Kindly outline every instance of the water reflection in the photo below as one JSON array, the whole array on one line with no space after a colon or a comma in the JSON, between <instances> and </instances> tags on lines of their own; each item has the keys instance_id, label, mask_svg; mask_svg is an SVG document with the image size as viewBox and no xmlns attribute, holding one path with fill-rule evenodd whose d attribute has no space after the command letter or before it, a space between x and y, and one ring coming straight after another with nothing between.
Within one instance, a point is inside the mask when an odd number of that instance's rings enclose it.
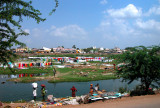
<instances>
[{"instance_id":1,"label":"water reflection","mask_svg":"<svg viewBox=\"0 0 160 108\"><path fill-rule=\"evenodd\" d=\"M5 75L0 75L0 78L3 79L17 78L26 77L31 77L38 76L42 76L47 75L47 73L43 73L33 74L28 74L24 73L26 74L19 74Z\"/></svg>"},{"instance_id":2,"label":"water reflection","mask_svg":"<svg viewBox=\"0 0 160 108\"><path fill-rule=\"evenodd\" d=\"M7 76L9 75L0 75L0 78L4 79L9 77Z\"/></svg>"}]
</instances>

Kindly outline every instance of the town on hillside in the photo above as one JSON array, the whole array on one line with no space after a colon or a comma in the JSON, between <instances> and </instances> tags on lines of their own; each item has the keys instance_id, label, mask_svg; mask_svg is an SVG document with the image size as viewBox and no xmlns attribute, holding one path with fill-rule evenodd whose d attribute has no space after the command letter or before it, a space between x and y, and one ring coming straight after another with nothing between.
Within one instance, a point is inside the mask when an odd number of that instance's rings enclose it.
<instances>
[{"instance_id":1,"label":"town on hillside","mask_svg":"<svg viewBox=\"0 0 160 108\"><path fill-rule=\"evenodd\" d=\"M58 46L57 48L52 48L42 47L41 49L35 48L29 48L26 46L24 47L18 47L14 49L13 50L12 48L13 52L18 53L30 53L34 54L32 53L37 54L52 53L77 53L84 54L88 53L93 54L97 54L101 53L105 54L109 54L114 53L112 54L116 53L114 54L120 54L126 51L126 50L121 49L118 47L116 47L112 49L100 47L101 48L92 47L80 49L75 47L69 48L65 48L62 46L63 47Z\"/></svg>"}]
</instances>

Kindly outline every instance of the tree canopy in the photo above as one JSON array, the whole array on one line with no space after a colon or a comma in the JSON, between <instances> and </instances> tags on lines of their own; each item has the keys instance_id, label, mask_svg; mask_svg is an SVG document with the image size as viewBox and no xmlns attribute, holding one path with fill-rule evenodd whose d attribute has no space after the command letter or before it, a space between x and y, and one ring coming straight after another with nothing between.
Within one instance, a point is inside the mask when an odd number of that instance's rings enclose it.
<instances>
[{"instance_id":1,"label":"tree canopy","mask_svg":"<svg viewBox=\"0 0 160 108\"><path fill-rule=\"evenodd\" d=\"M158 83L159 85L160 77L160 54L159 56L160 47L158 46L156 46L148 48L143 46L138 46L140 47L134 47L134 51L130 52L128 52L124 53L121 57L121 62L123 62L126 64L122 66L120 71L118 71L118 74L125 80L129 80L129 84L130 83L135 80L140 80L142 85L144 85L146 91L148 91L149 86L154 82Z\"/></svg>"},{"instance_id":2,"label":"tree canopy","mask_svg":"<svg viewBox=\"0 0 160 108\"><path fill-rule=\"evenodd\" d=\"M72 48L75 49L76 49L76 45L73 45Z\"/></svg>"},{"instance_id":3,"label":"tree canopy","mask_svg":"<svg viewBox=\"0 0 160 108\"><path fill-rule=\"evenodd\" d=\"M12 46L15 45L23 45L25 44L21 42L16 39L20 36L25 36L29 34L27 33L22 30L21 23L22 22L24 17L28 17L34 19L37 23L45 21L45 18L42 18L40 17L41 13L39 10L35 9L32 5L32 1L26 2L28 1L22 0L1 0L0 3L0 62L3 63L7 63L8 61L12 61L13 63L12 59L13 55L14 57L16 56L11 50ZM51 12L50 11L50 15L54 12L58 6L58 0L55 0L55 6Z\"/></svg>"}]
</instances>

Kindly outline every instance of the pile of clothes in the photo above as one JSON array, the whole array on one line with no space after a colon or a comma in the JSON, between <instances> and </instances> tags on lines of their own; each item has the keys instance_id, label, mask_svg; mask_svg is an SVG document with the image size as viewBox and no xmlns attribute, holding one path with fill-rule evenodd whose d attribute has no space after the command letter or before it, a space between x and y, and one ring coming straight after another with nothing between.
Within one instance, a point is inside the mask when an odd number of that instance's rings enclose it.
<instances>
[{"instance_id":1,"label":"pile of clothes","mask_svg":"<svg viewBox=\"0 0 160 108\"><path fill-rule=\"evenodd\" d=\"M122 94L117 92L110 92L102 91L98 91L94 93L93 93L92 97L91 95L89 99L92 101L102 100L107 99L112 99L121 98L122 96Z\"/></svg>"},{"instance_id":2,"label":"pile of clothes","mask_svg":"<svg viewBox=\"0 0 160 108\"><path fill-rule=\"evenodd\" d=\"M86 104L84 103L88 103L89 97L89 95L85 95L73 97L61 98L56 98L52 96L54 95L49 95L47 96L48 100L48 104L47 102L48 106L50 103L50 105L54 104L54 106L69 105L77 105L82 103Z\"/></svg>"}]
</instances>

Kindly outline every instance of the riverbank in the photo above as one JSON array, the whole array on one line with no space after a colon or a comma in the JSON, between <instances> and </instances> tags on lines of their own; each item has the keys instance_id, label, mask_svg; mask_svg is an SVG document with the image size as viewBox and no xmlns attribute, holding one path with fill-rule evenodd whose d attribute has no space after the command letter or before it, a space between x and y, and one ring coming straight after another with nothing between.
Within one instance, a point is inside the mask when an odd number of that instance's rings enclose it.
<instances>
[{"instance_id":1,"label":"riverbank","mask_svg":"<svg viewBox=\"0 0 160 108\"><path fill-rule=\"evenodd\" d=\"M12 72L9 68L5 68L5 69L2 67L0 67L0 74L6 75L10 75L14 74L12 75L19 74L33 74L46 73L50 73L52 70L52 68L46 67L27 67L23 69L15 68L12 69Z\"/></svg>"},{"instance_id":2,"label":"riverbank","mask_svg":"<svg viewBox=\"0 0 160 108\"><path fill-rule=\"evenodd\" d=\"M156 94L158 95L152 95L140 96L128 97L124 97L120 99L107 100L103 102L102 101L98 101L90 104L85 104L73 106L74 105L64 106L61 108L107 108L105 107L112 108L159 108L160 104L159 99L160 101L160 94Z\"/></svg>"},{"instance_id":3,"label":"riverbank","mask_svg":"<svg viewBox=\"0 0 160 108\"><path fill-rule=\"evenodd\" d=\"M79 57L71 54L72 58L62 55L62 58L59 54L60 57L48 56L43 55L41 56L35 57L31 57L20 59L18 59L16 60L14 66L11 62L10 65L12 67L12 71L6 66L1 65L0 72L1 75L12 75L15 77L8 80L9 81L27 83L31 82L38 81L46 80L51 83L64 82L79 82L96 81L100 80L117 79L116 72L116 68L113 64L117 63L116 62L116 60L105 58L107 56L101 57L95 57L97 56L92 57L90 54L89 57ZM31 75L34 74L41 74L44 73L48 73L45 75L41 76ZM55 77L53 70L55 68L56 68L56 72Z\"/></svg>"},{"instance_id":4,"label":"riverbank","mask_svg":"<svg viewBox=\"0 0 160 108\"><path fill-rule=\"evenodd\" d=\"M160 104L159 99L160 101L160 94L155 94L157 95L150 95L140 96L128 97L124 97L120 99L116 99L106 100L104 102L102 101L97 101L93 103L86 104L74 105L70 105L58 106L55 108L107 108L105 107L114 108L118 108L116 107L121 108L159 108ZM19 106L24 106L28 103L3 103L3 107L8 106L12 106L10 107L15 108ZM54 106L50 107L52 106L46 106L46 108L51 108Z\"/></svg>"},{"instance_id":5,"label":"riverbank","mask_svg":"<svg viewBox=\"0 0 160 108\"><path fill-rule=\"evenodd\" d=\"M73 65L69 64L71 65L64 65L69 67L60 68L56 68L56 74L54 77L53 72L53 67L46 67L36 68L20 69L16 69L16 72L14 73L10 72L10 70L9 69L5 69L5 70L1 68L0 74L10 74L8 75L15 74L23 74L22 77L14 78L7 80L10 81L26 83L37 81L46 80L51 83L64 82L80 82L93 81L102 80L115 79L117 78L115 74L117 72L113 69L104 70L106 66L101 66L93 65L95 66L87 65ZM39 74L42 73L48 73L45 75L41 76L25 75L28 74Z\"/></svg>"}]
</instances>

